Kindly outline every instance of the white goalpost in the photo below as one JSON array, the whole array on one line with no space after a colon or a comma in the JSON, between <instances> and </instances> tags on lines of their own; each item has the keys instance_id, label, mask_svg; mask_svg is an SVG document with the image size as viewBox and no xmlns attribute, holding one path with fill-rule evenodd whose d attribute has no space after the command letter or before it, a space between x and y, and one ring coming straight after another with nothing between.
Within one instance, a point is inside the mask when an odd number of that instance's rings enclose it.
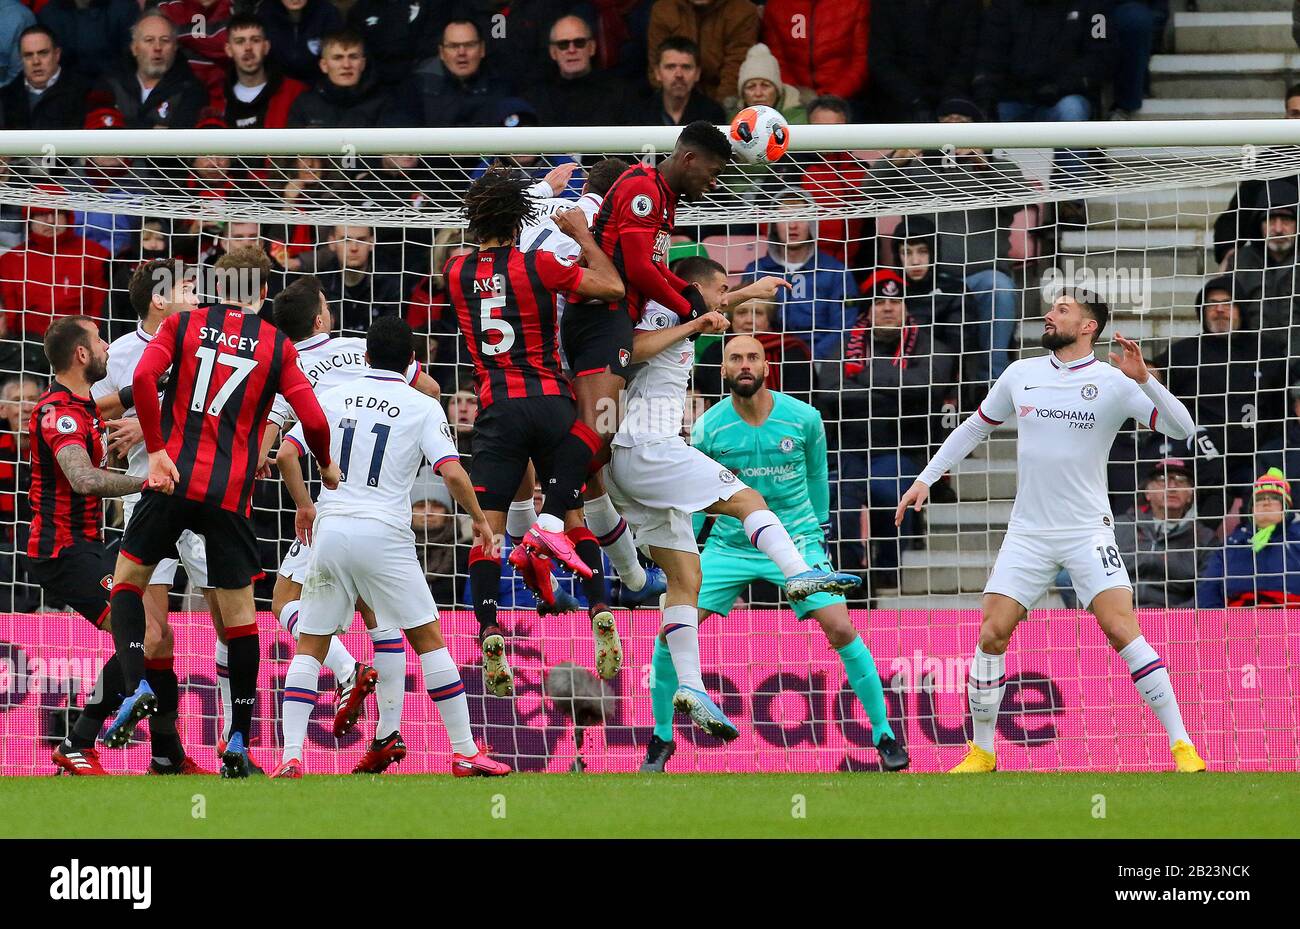
<instances>
[{"instance_id":1,"label":"white goalpost","mask_svg":"<svg viewBox=\"0 0 1300 929\"><path fill-rule=\"evenodd\" d=\"M891 719L922 772L957 761L968 730L965 665L978 633L980 595L1004 534L1016 485L1014 423L1005 423L937 489L924 514L892 529L898 496L1011 360L1041 353L1042 313L1062 286L1095 291L1112 310L1099 358L1116 331L1139 341L1153 370L1190 408L1201 431L1187 443L1163 439L1135 423L1116 440L1109 466L1111 501L1147 637L1167 661L1188 728L1211 767L1227 770L1300 770L1300 576L1250 558L1252 483L1268 467L1300 480L1300 192L1300 121L1281 120L793 126L788 156L769 166L730 165L707 198L679 206L672 258L701 253L721 262L735 284L754 274L783 274L794 286L778 303L737 310L732 328L761 335L776 387L818 407L830 437L831 559L866 582L851 610L885 683ZM400 314L413 325L418 357L438 382L464 454L471 455L474 406L467 354L446 301L441 264L467 246L460 203L473 178L499 160L519 168L560 198L577 199L590 167L604 157L653 160L671 151L678 131L670 127L523 127L511 129L113 130L0 133L0 775L45 773L50 750L113 644L31 582L27 560L28 418L50 375L39 340L51 318L80 312L100 318L106 338L129 334L137 323L124 291L131 272L146 257L180 257L200 271L236 245L260 245L273 259L271 296L302 273L320 278L339 334L359 335L376 316ZM743 734L727 747L681 727L677 771L862 770L875 765L868 722L815 623L798 623L777 590L754 586L729 615L701 625L704 679ZM999 766L1029 770L1146 770L1168 766L1164 734L1120 676L1126 672L1063 579L1037 606L1010 649ZM470 696L476 735L518 770L568 770L575 760L574 723L544 689L547 673L564 662L593 666L586 614L540 617L518 581L503 581L502 607L519 693L513 701L484 695L466 594L469 527L436 482L417 483L417 544ZM651 727L647 674L658 611L618 612L627 657L620 678L588 696L601 723L588 727L580 755L589 771L635 770ZM183 738L193 754L215 743L217 711L209 620L181 583L173 593ZM293 641L266 617L253 757L277 758L279 696ZM274 477L256 490L254 521L268 578L255 589L266 610L271 578L292 541L293 504ZM446 737L418 687L406 697L407 771L439 770ZM340 745L314 716L308 748L310 772L349 771L370 735L374 712ZM689 420L725 397L718 340L699 340ZM897 346L871 332L872 285L898 280L909 333ZM139 770L147 754L140 745L104 757L110 769ZM106 538L120 537L121 505L105 503ZM364 661L371 648L359 630L346 643Z\"/></svg>"}]
</instances>

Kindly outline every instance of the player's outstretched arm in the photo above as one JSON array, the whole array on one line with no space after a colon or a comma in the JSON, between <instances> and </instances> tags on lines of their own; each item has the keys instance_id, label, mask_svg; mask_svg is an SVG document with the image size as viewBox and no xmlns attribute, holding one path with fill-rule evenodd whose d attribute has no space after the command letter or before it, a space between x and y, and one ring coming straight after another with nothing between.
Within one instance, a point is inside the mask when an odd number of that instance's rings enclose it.
<instances>
[{"instance_id":1,"label":"player's outstretched arm","mask_svg":"<svg viewBox=\"0 0 1300 929\"><path fill-rule=\"evenodd\" d=\"M912 485L903 495L896 510L895 523L900 526L907 508L911 506L916 512L920 511L928 496L930 486L971 453L981 442L985 440L1000 423L987 417L981 409L969 417L951 433Z\"/></svg>"},{"instance_id":2,"label":"player's outstretched arm","mask_svg":"<svg viewBox=\"0 0 1300 929\"><path fill-rule=\"evenodd\" d=\"M792 289L791 283L783 278L772 276L767 276L754 281L749 284L729 292L724 296L723 303L724 308L737 306L751 299L770 300L782 289L788 290Z\"/></svg>"},{"instance_id":3,"label":"player's outstretched arm","mask_svg":"<svg viewBox=\"0 0 1300 929\"><path fill-rule=\"evenodd\" d=\"M136 493L142 489L142 481L137 477L114 473L94 466L85 448L78 445L65 445L56 452L56 460L74 492L81 495L104 497L115 497Z\"/></svg>"},{"instance_id":4,"label":"player's outstretched arm","mask_svg":"<svg viewBox=\"0 0 1300 929\"><path fill-rule=\"evenodd\" d=\"M718 333L725 332L730 324L726 316L718 312L711 312L684 323L658 330L635 330L633 337L632 364L636 364L644 362L682 340L699 334Z\"/></svg>"},{"instance_id":5,"label":"player's outstretched arm","mask_svg":"<svg viewBox=\"0 0 1300 929\"><path fill-rule=\"evenodd\" d=\"M454 500L469 513L473 522L475 541L489 557L497 557L499 553L499 545L491 526L481 508L471 481L463 466L458 460L448 459L441 464L438 471Z\"/></svg>"},{"instance_id":6,"label":"player's outstretched arm","mask_svg":"<svg viewBox=\"0 0 1300 929\"><path fill-rule=\"evenodd\" d=\"M577 286L577 293L582 297L608 302L620 300L626 293L624 284L612 262L595 241L588 226L586 217L582 210L576 208L558 213L552 218L558 228L580 246L585 269Z\"/></svg>"},{"instance_id":7,"label":"player's outstretched arm","mask_svg":"<svg viewBox=\"0 0 1300 929\"><path fill-rule=\"evenodd\" d=\"M1195 433L1196 427L1192 416L1183 403L1155 378L1151 376L1138 343L1134 340L1127 339L1117 332L1114 341L1120 345L1121 353L1109 353L1109 361L1135 383L1155 408L1156 414L1148 424L1155 430L1176 439L1186 439Z\"/></svg>"},{"instance_id":8,"label":"player's outstretched arm","mask_svg":"<svg viewBox=\"0 0 1300 929\"><path fill-rule=\"evenodd\" d=\"M307 487L300 459L301 453L295 442L286 441L281 444L276 456L276 463L284 483L296 506L295 523L295 535L298 540L307 545L311 545L311 537L316 515L316 510Z\"/></svg>"},{"instance_id":9,"label":"player's outstretched arm","mask_svg":"<svg viewBox=\"0 0 1300 929\"><path fill-rule=\"evenodd\" d=\"M421 370L412 385L416 390L436 400L440 400L441 396L441 391L440 386L437 381L430 376L427 372Z\"/></svg>"},{"instance_id":10,"label":"player's outstretched arm","mask_svg":"<svg viewBox=\"0 0 1300 929\"><path fill-rule=\"evenodd\" d=\"M260 464L257 473L257 479L269 479L270 473L271 451L280 434L280 428L276 423L268 421L263 431L259 451L259 459Z\"/></svg>"},{"instance_id":11,"label":"player's outstretched arm","mask_svg":"<svg viewBox=\"0 0 1300 929\"><path fill-rule=\"evenodd\" d=\"M101 420L107 421L120 419L128 407L122 400L122 391L115 391L95 399L97 412ZM130 390L129 386L126 390Z\"/></svg>"}]
</instances>

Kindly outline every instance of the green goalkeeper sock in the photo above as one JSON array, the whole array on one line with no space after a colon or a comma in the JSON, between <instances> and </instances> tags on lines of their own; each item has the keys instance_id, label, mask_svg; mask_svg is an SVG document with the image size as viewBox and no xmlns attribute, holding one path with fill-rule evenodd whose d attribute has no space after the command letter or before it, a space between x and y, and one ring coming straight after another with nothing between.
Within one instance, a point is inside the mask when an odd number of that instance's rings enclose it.
<instances>
[{"instance_id":1,"label":"green goalkeeper sock","mask_svg":"<svg viewBox=\"0 0 1300 929\"><path fill-rule=\"evenodd\" d=\"M655 724L653 733L662 740L671 741L673 737L673 721L674 713L673 698L678 686L678 679L669 647L662 639L656 637L651 666L652 709Z\"/></svg>"},{"instance_id":2,"label":"green goalkeeper sock","mask_svg":"<svg viewBox=\"0 0 1300 929\"><path fill-rule=\"evenodd\" d=\"M888 720L883 690L873 657L860 636L847 645L837 650L844 665L849 683L868 715L872 725L873 741L877 744L886 734L892 738L894 734Z\"/></svg>"}]
</instances>

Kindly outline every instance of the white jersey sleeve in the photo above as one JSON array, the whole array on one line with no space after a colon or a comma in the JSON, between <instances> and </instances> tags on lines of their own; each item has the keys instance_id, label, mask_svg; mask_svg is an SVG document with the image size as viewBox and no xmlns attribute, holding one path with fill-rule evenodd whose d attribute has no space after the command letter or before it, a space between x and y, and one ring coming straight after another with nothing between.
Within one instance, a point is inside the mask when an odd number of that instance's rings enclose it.
<instances>
[{"instance_id":1,"label":"white jersey sleeve","mask_svg":"<svg viewBox=\"0 0 1300 929\"><path fill-rule=\"evenodd\" d=\"M1196 427L1193 418L1187 407L1152 376L1145 383L1139 384L1125 377L1130 387L1128 400L1131 416L1153 431L1158 431L1176 439L1187 438L1195 433Z\"/></svg>"},{"instance_id":2,"label":"white jersey sleeve","mask_svg":"<svg viewBox=\"0 0 1300 929\"><path fill-rule=\"evenodd\" d=\"M105 377L91 386L92 399L98 400L118 392L132 383L135 370L144 351L152 337L139 329L117 339L109 346ZM143 442L139 442L128 452L126 473L131 476L143 477L148 473L147 460L147 451ZM135 417L136 413L134 407L125 411L124 417Z\"/></svg>"},{"instance_id":3,"label":"white jersey sleeve","mask_svg":"<svg viewBox=\"0 0 1300 929\"><path fill-rule=\"evenodd\" d=\"M694 344L688 339L681 339L634 368L626 389L625 411L612 445L627 447L661 439L679 436L684 422L686 398L695 359ZM635 329L642 332L666 329L678 325L681 321L677 314L654 301L649 301Z\"/></svg>"},{"instance_id":4,"label":"white jersey sleeve","mask_svg":"<svg viewBox=\"0 0 1300 929\"><path fill-rule=\"evenodd\" d=\"M977 408L977 414L989 424L993 426L1000 425L1014 415L1014 404L1011 397L1012 391L1011 382L1014 376L1009 367L995 382L988 394Z\"/></svg>"},{"instance_id":5,"label":"white jersey sleeve","mask_svg":"<svg viewBox=\"0 0 1300 929\"><path fill-rule=\"evenodd\" d=\"M424 456L432 465L434 473L446 462L460 459L454 433L440 405L437 402L430 404L421 436L421 448Z\"/></svg>"},{"instance_id":6,"label":"white jersey sleeve","mask_svg":"<svg viewBox=\"0 0 1300 929\"><path fill-rule=\"evenodd\" d=\"M548 198L537 201L543 212L540 218L533 224L524 228L520 234L519 249L526 252L540 249L551 252L561 258L576 259L581 253L581 249L573 239L561 232L552 219L555 213L576 207L582 210L590 227L601 206L602 198L594 194L587 193L575 201L560 197Z\"/></svg>"}]
</instances>

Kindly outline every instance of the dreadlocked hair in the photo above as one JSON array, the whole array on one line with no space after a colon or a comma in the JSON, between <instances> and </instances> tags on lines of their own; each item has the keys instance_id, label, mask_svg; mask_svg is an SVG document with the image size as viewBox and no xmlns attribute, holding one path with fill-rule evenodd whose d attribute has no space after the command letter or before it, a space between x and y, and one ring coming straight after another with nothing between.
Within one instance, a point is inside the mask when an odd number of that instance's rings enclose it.
<instances>
[{"instance_id":1,"label":"dreadlocked hair","mask_svg":"<svg viewBox=\"0 0 1300 929\"><path fill-rule=\"evenodd\" d=\"M477 242L492 240L507 241L518 236L523 226L536 220L539 215L539 205L525 193L534 182L518 170L502 166L493 166L486 170L470 187L464 201L467 223L467 237Z\"/></svg>"}]
</instances>

